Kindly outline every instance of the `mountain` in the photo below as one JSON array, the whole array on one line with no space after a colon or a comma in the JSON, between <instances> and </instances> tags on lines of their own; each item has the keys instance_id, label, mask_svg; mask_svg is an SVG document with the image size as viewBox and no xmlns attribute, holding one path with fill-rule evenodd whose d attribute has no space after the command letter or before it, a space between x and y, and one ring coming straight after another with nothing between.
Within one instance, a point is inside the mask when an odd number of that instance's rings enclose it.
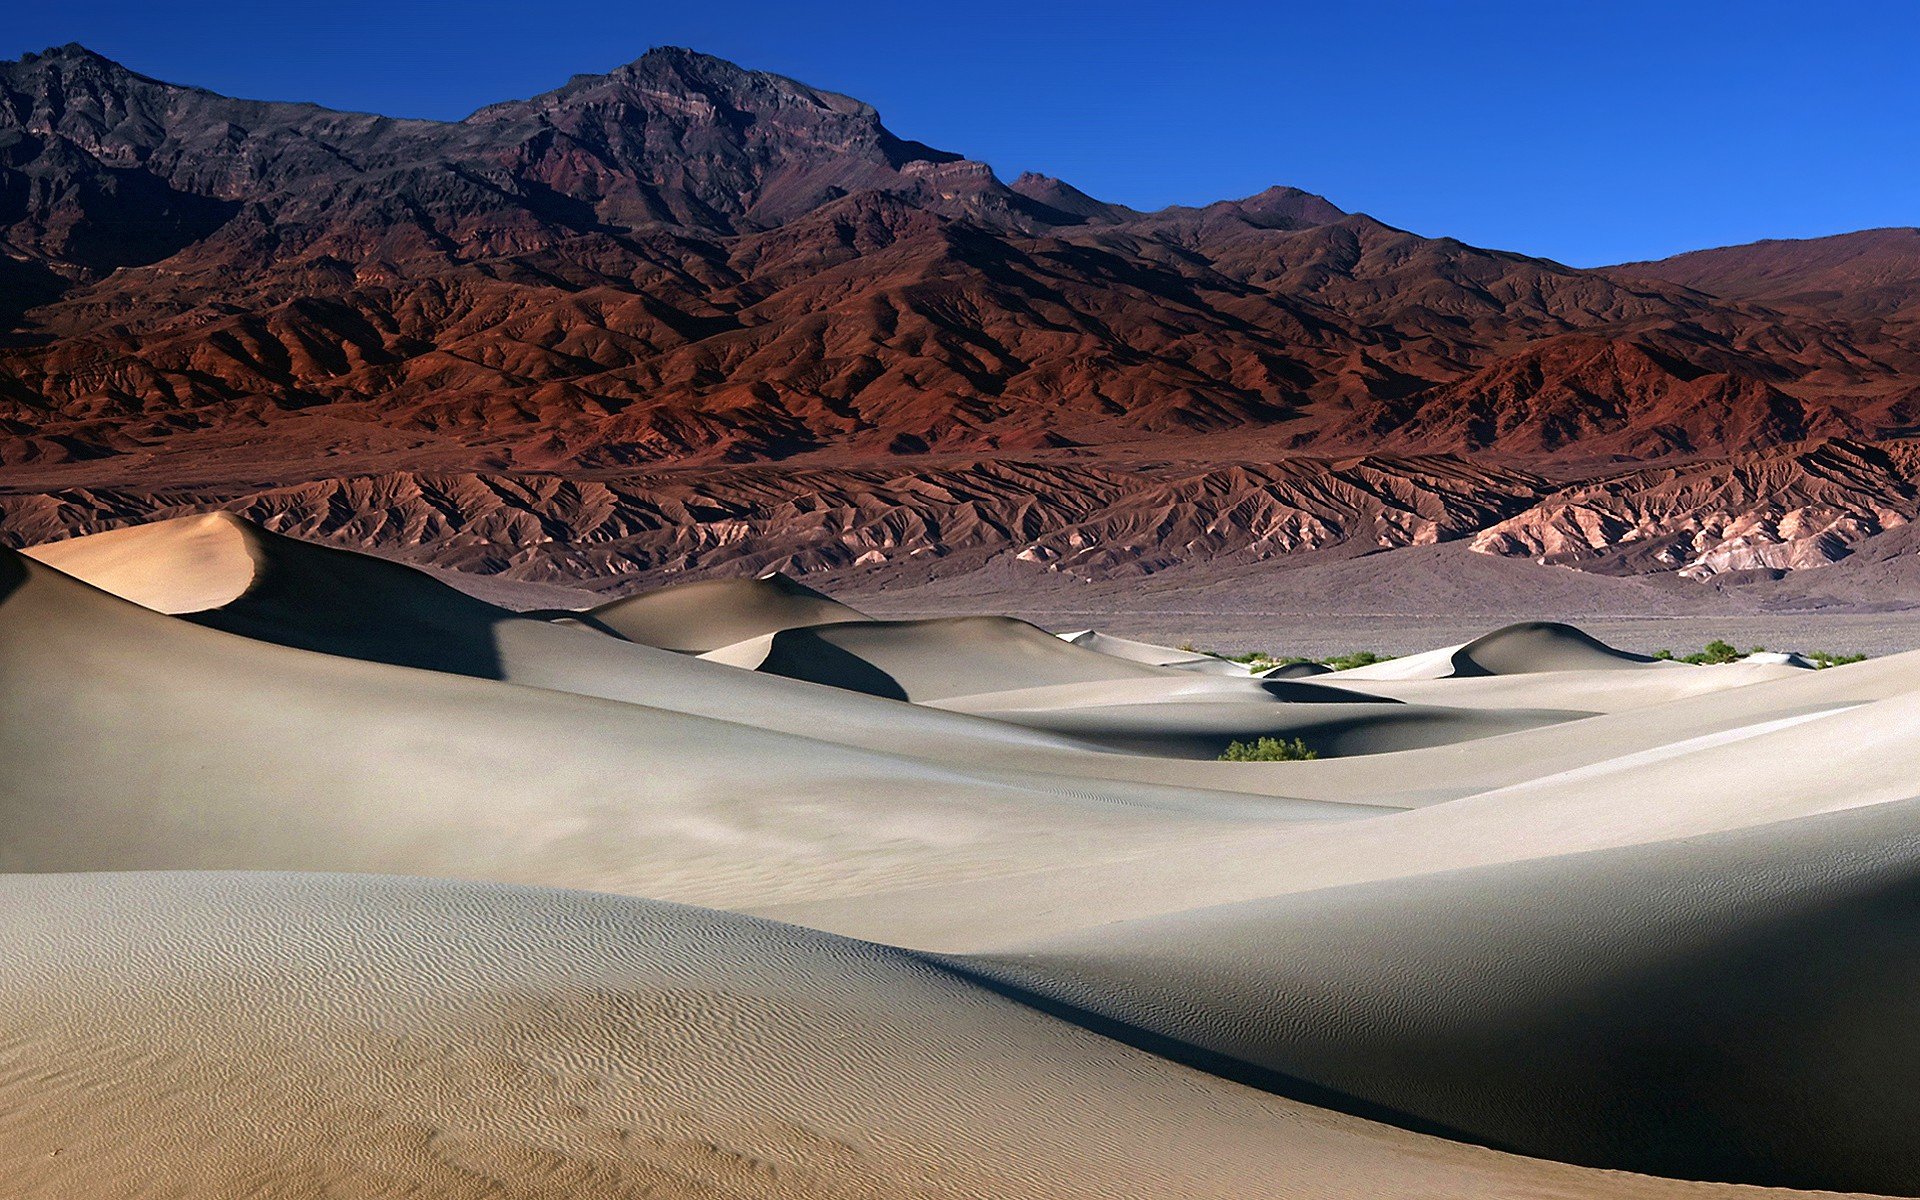
<instances>
[{"instance_id":1,"label":"mountain","mask_svg":"<svg viewBox=\"0 0 1920 1200\"><path fill-rule=\"evenodd\" d=\"M1920 336L1899 297L1900 230L1844 251L1720 252L1598 271L1416 235L1291 187L1203 206L1137 212L1036 173L1003 183L987 165L895 135L866 103L682 49L656 49L629 65L443 123L229 98L143 76L76 45L0 66L0 535L14 544L192 508L227 507L325 538L523 578L566 579L591 560L641 575L763 566L849 570L911 560L939 575L1002 560L1090 577L1156 569L1171 558L1380 547L1472 536L1570 485L1622 477L1649 462L1736 473L1756 455L1817 471L1826 442L1876 453L1920 424ZM1481 538L1490 552L1534 553L1535 537ZM1862 523L1828 545L1835 556L1873 533Z\"/></svg>"},{"instance_id":2,"label":"mountain","mask_svg":"<svg viewBox=\"0 0 1920 1200\"><path fill-rule=\"evenodd\" d=\"M1869 230L1807 240L1767 240L1745 245L1690 252L1659 261L1627 264L1611 269L1622 276L1661 280L1729 299L1755 302L1781 310L1840 317L1920 319L1920 229L1906 227Z\"/></svg>"}]
</instances>

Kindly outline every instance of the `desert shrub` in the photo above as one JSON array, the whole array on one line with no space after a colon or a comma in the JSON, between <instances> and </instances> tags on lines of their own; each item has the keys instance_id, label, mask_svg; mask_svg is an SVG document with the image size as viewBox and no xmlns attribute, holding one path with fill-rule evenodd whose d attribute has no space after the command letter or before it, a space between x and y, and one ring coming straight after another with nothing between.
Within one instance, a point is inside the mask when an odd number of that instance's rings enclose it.
<instances>
[{"instance_id":1,"label":"desert shrub","mask_svg":"<svg viewBox=\"0 0 1920 1200\"><path fill-rule=\"evenodd\" d=\"M1233 741L1219 757L1219 761L1230 762L1254 762L1301 761L1317 759L1319 754L1310 748L1298 737L1288 740L1271 737L1262 737L1251 743Z\"/></svg>"},{"instance_id":2,"label":"desert shrub","mask_svg":"<svg viewBox=\"0 0 1920 1200\"><path fill-rule=\"evenodd\" d=\"M1670 651L1653 651L1654 658L1701 664L1715 664L1719 662L1738 662L1743 656L1731 643L1717 637L1691 655L1675 655ZM1837 655L1831 651L1806 651L1800 655L1819 668L1826 666L1844 666L1849 662L1864 662L1866 655ZM1748 645L1746 655L1762 655L1767 651L1765 645Z\"/></svg>"},{"instance_id":3,"label":"desert shrub","mask_svg":"<svg viewBox=\"0 0 1920 1200\"><path fill-rule=\"evenodd\" d=\"M1668 649L1656 650L1651 657L1662 660L1675 660L1693 664L1720 664L1738 661L1744 655L1731 644L1721 639L1716 639L1707 644L1701 651L1681 656ZM1803 657L1814 663L1816 669L1864 661L1869 656L1862 654L1837 654L1825 651L1803 652ZM1753 654L1766 652L1764 646L1752 646L1744 654Z\"/></svg>"},{"instance_id":4,"label":"desert shrub","mask_svg":"<svg viewBox=\"0 0 1920 1200\"><path fill-rule=\"evenodd\" d=\"M1294 660L1277 658L1266 651L1252 651L1232 656L1214 655L1216 657L1221 657L1230 662L1252 665L1259 664L1269 664Z\"/></svg>"},{"instance_id":5,"label":"desert shrub","mask_svg":"<svg viewBox=\"0 0 1920 1200\"><path fill-rule=\"evenodd\" d=\"M1276 655L1264 650L1258 650L1232 654L1219 651L1202 649L1198 653L1229 662L1248 665L1269 665L1309 660L1299 656Z\"/></svg>"},{"instance_id":6,"label":"desert shrub","mask_svg":"<svg viewBox=\"0 0 1920 1200\"><path fill-rule=\"evenodd\" d=\"M1814 651L1804 655L1820 669L1864 661L1868 656L1864 654L1839 654L1823 651Z\"/></svg>"},{"instance_id":7,"label":"desert shrub","mask_svg":"<svg viewBox=\"0 0 1920 1200\"><path fill-rule=\"evenodd\" d=\"M1714 639L1706 644L1702 651L1684 656L1680 661L1698 665L1714 665L1730 663L1738 660L1742 655L1736 647L1722 639Z\"/></svg>"},{"instance_id":8,"label":"desert shrub","mask_svg":"<svg viewBox=\"0 0 1920 1200\"><path fill-rule=\"evenodd\" d=\"M1336 671L1377 664L1391 660L1395 656L1378 654L1371 651L1359 651L1342 655L1321 659L1321 663Z\"/></svg>"},{"instance_id":9,"label":"desert shrub","mask_svg":"<svg viewBox=\"0 0 1920 1200\"><path fill-rule=\"evenodd\" d=\"M1314 662L1336 671L1388 661L1394 657L1369 651L1360 651L1318 659L1300 655L1275 655L1265 651L1251 651L1235 655L1203 650L1197 652L1246 666L1252 671L1258 673L1277 667L1301 662ZM1180 648L1189 651L1193 649L1190 643L1183 643Z\"/></svg>"}]
</instances>

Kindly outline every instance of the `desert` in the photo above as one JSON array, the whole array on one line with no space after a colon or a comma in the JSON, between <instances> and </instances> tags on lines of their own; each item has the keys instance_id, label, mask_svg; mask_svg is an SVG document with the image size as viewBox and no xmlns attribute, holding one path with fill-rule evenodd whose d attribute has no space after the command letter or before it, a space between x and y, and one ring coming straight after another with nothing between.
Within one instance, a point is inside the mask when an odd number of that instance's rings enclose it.
<instances>
[{"instance_id":1,"label":"desert","mask_svg":"<svg viewBox=\"0 0 1920 1200\"><path fill-rule=\"evenodd\" d=\"M19 28L91 31L0 63L0 1199L1301 1200L1920 1196L1920 230L1837 221L1863 187L1852 129L1902 112L1905 72L1859 65L1902 39L1833 11L1766 25L1807 77L1789 88L1744 67L1758 16L1544 6L1297 6L1279 14L854 13L775 6L480 6L457 15L339 0L309 11L25 13ZM1003 168L1042 134L1095 182ZM1477 209L1527 232L1525 253L1452 235ZM568 78L554 65L644 34L640 58ZM1817 116L1818 136L1753 141L1787 109ZM657 43L689 30L738 56Z\"/></svg>"},{"instance_id":2,"label":"desert","mask_svg":"<svg viewBox=\"0 0 1920 1200\"><path fill-rule=\"evenodd\" d=\"M1896 1193L1916 1187L1905 1082L1920 1048L1909 1028L1912 740L1920 677L1909 653L1824 669L1785 663L1690 665L1616 650L1563 623L1521 624L1427 654L1288 679L1128 640L1060 637L1007 617L879 622L781 577L685 585L573 610L507 611L402 564L291 539L216 513L78 537L6 555L0 622L0 740L8 770L0 827L6 917L11 1177L23 1193L510 1194L1377 1195L1679 1195L1712 1184ZM1285 735L1314 749L1300 761L1215 762L1231 739Z\"/></svg>"}]
</instances>

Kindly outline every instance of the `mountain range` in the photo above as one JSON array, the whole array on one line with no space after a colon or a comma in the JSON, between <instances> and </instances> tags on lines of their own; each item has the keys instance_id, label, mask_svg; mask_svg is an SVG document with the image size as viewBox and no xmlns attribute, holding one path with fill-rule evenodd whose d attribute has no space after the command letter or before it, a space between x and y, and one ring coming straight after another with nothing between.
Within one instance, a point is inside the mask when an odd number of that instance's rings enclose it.
<instances>
[{"instance_id":1,"label":"mountain range","mask_svg":"<svg viewBox=\"0 0 1920 1200\"><path fill-rule=\"evenodd\" d=\"M658 49L617 70L440 123L233 98L149 78L75 45L0 65L0 539L18 545L186 511L225 507L279 530L526 581L781 569L920 581L987 565L1103 581L1199 562L1367 552L1440 541L1607 574L1757 577L1837 563L1920 512L1920 233L1899 229L1718 249L1593 270L1411 233L1291 187L1199 207L1139 212L1034 173L1004 183L987 165L895 135L866 103L683 49Z\"/></svg>"}]
</instances>

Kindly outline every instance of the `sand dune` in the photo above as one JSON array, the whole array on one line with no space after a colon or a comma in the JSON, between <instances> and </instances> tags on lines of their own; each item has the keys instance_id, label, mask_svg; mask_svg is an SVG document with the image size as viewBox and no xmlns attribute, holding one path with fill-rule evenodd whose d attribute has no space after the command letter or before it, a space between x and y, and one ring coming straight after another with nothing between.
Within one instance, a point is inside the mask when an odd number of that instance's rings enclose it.
<instances>
[{"instance_id":1,"label":"sand dune","mask_svg":"<svg viewBox=\"0 0 1920 1200\"><path fill-rule=\"evenodd\" d=\"M1385 661L1336 672L1342 682L1351 683L1360 681L1438 679L1454 677L1456 669L1455 655L1464 648L1464 643L1402 656Z\"/></svg>"},{"instance_id":2,"label":"sand dune","mask_svg":"<svg viewBox=\"0 0 1920 1200\"><path fill-rule=\"evenodd\" d=\"M1556 622L1534 621L1512 624L1458 646L1450 646L1339 672L1345 680L1373 680L1450 679L1572 671L1620 670L1637 667L1668 669L1678 665L1612 648L1572 626Z\"/></svg>"},{"instance_id":3,"label":"sand dune","mask_svg":"<svg viewBox=\"0 0 1920 1200\"><path fill-rule=\"evenodd\" d=\"M690 653L701 653L780 630L868 619L862 613L815 591L780 573L757 578L712 580L663 589L609 602L580 614L591 623L635 642Z\"/></svg>"},{"instance_id":4,"label":"sand dune","mask_svg":"<svg viewBox=\"0 0 1920 1200\"><path fill-rule=\"evenodd\" d=\"M668 590L575 615L518 616L412 570L214 516L0 554L0 867L0 1162L19 1195L554 1196L1675 1196L1740 1192L1682 1180L1920 1192L1912 1082L1920 1056L1904 1001L1920 978L1908 896L1920 859L1920 651L1819 672L1783 663L1692 667L1627 656L1567 626L1534 622L1377 667L1285 680L1097 634L1073 642L1007 618L876 622L781 578ZM1225 741L1296 735L1327 756L1302 762L1209 762Z\"/></svg>"},{"instance_id":5,"label":"sand dune","mask_svg":"<svg viewBox=\"0 0 1920 1200\"><path fill-rule=\"evenodd\" d=\"M1028 623L1005 617L963 617L900 622L864 621L778 631L709 655L716 660L773 674L914 702L945 700L959 696L1074 683L1153 679L1177 686L1193 684L1194 673L1110 655L1065 642ZM1215 689L1252 696L1261 693L1259 684L1249 679L1207 680Z\"/></svg>"},{"instance_id":6,"label":"sand dune","mask_svg":"<svg viewBox=\"0 0 1920 1200\"><path fill-rule=\"evenodd\" d=\"M230 514L219 512L98 533L28 548L26 555L120 597L163 613L190 613L221 607L241 597L254 585L260 567L252 549L251 526ZM356 564L379 562L367 556L355 555ZM331 587L331 581L321 578L322 587Z\"/></svg>"},{"instance_id":7,"label":"sand dune","mask_svg":"<svg viewBox=\"0 0 1920 1200\"><path fill-rule=\"evenodd\" d=\"M1872 703L1823 705L1782 683L1771 701L1790 713L1607 757L1559 772L1542 772L1538 762L1517 764L1526 781L1444 799L1347 829L1303 827L1280 835L1254 831L1203 858L1146 855L1129 862L1061 866L1051 878L1006 877L986 886L926 885L863 899L858 907L827 901L776 910L783 919L950 950L974 949L999 934L1037 938L1098 924L1363 882L1419 876L1611 848L1666 843L1920 795L1920 765L1901 748L1920 732L1920 695L1911 690ZM1594 725L1601 746L1615 735L1643 743L1666 714L1657 708L1572 725L1558 725L1446 748L1491 772L1514 770L1511 752ZM1347 785L1446 768L1440 750L1296 765L1304 793L1316 767L1356 764ZM1910 678L1920 677L1920 653L1899 664ZM1761 692L1758 686L1702 700ZM1831 672L1803 672L1810 684Z\"/></svg>"},{"instance_id":8,"label":"sand dune","mask_svg":"<svg viewBox=\"0 0 1920 1200\"><path fill-rule=\"evenodd\" d=\"M1456 677L1517 674L1577 670L1620 670L1642 667L1670 670L1672 665L1610 647L1572 626L1555 622L1536 621L1507 626L1467 643L1453 654Z\"/></svg>"},{"instance_id":9,"label":"sand dune","mask_svg":"<svg viewBox=\"0 0 1920 1200\"><path fill-rule=\"evenodd\" d=\"M514 1197L1091 1197L1304 1196L1636 1197L1744 1194L1590 1171L1451 1144L1265 1094L1086 1032L901 952L734 915L615 896L372 877L224 874L12 876L0 881L0 1019L10 1068L0 1079L0 1158L10 1194L41 1196Z\"/></svg>"},{"instance_id":10,"label":"sand dune","mask_svg":"<svg viewBox=\"0 0 1920 1200\"><path fill-rule=\"evenodd\" d=\"M1332 668L1317 662L1297 661L1281 664L1269 669L1262 674L1262 678L1277 679L1309 678L1332 673Z\"/></svg>"},{"instance_id":11,"label":"sand dune","mask_svg":"<svg viewBox=\"0 0 1920 1200\"><path fill-rule=\"evenodd\" d=\"M511 612L476 600L408 566L279 536L230 516L164 522L55 544L71 576L115 594L131 579L177 579L193 596L233 595L219 605L187 614L193 623L276 644L368 661L403 665L663 707L724 720L747 711L757 726L872 747L899 747L904 739L924 751L954 739L966 753L979 754L982 742L1068 747L1014 729L871 702L847 693L728 670L679 654ZM820 704L832 704L832 716L823 719Z\"/></svg>"},{"instance_id":12,"label":"sand dune","mask_svg":"<svg viewBox=\"0 0 1920 1200\"><path fill-rule=\"evenodd\" d=\"M1021 947L967 968L1134 1031L1115 1034L1146 1045L1148 1034L1231 1060L1282 1094L1531 1155L1671 1176L1909 1193L1920 1187L1919 1097L1920 1039L1909 1005L1920 975L1920 800L1693 839L1329 890L1107 925Z\"/></svg>"},{"instance_id":13,"label":"sand dune","mask_svg":"<svg viewBox=\"0 0 1920 1200\"><path fill-rule=\"evenodd\" d=\"M419 667L658 707L849 745L962 763L998 762L1081 780L1106 777L1112 756L1090 760L1088 752L1112 747L1029 732L1021 725L898 705L853 691L729 667L516 614L484 604L405 566L281 537L230 517L172 521L103 536L117 548L114 560L151 579L182 576L202 595L220 588L240 593L220 608L190 613L192 622L279 644L340 656ZM1268 733L1283 728L1285 711L1272 705L1275 688L1244 681L1228 685L1230 694L1256 702ZM1187 674L1153 674L1144 697L1177 699L1218 686ZM1206 757L1216 754L1226 738L1181 734L1176 711L1166 740L1195 742ZM1122 781L1186 785L1179 771L1123 771ZM1221 774L1208 786L1273 793L1243 772ZM182 537L183 532L216 533L221 556L180 553L209 539ZM1347 693L1315 693L1303 688L1283 693L1293 698L1352 699ZM68 562L86 568L97 556L70 554ZM73 550L89 548L91 537L60 544Z\"/></svg>"},{"instance_id":14,"label":"sand dune","mask_svg":"<svg viewBox=\"0 0 1920 1200\"><path fill-rule=\"evenodd\" d=\"M884 753L661 708L288 649L151 614L19 558L0 555L0 592L0 751L9 772L0 818L0 867L12 870L238 868L386 871L587 887L741 907L919 880L1034 869L1051 861L1050 844L1070 835L1093 855L1123 855L1162 841L1213 837L1279 820L1338 818L1376 812L1370 806L1260 798L1152 783L1092 783L996 765L994 742L974 742L975 766ZM839 710L814 707L813 719L828 725ZM592 645L599 635L553 630Z\"/></svg>"},{"instance_id":15,"label":"sand dune","mask_svg":"<svg viewBox=\"0 0 1920 1200\"><path fill-rule=\"evenodd\" d=\"M1126 660L1208 674L1242 676L1251 674L1244 665L1202 653L1113 636L1093 630L1057 634L1061 639L1075 645Z\"/></svg>"},{"instance_id":16,"label":"sand dune","mask_svg":"<svg viewBox=\"0 0 1920 1200\"><path fill-rule=\"evenodd\" d=\"M705 654L709 661L989 718L1000 723L1058 733L1104 748L1175 757L1213 759L1232 741L1272 736L1304 738L1322 755L1363 754L1450 743L1590 715L1586 710L1516 705L1494 713L1490 707L1403 706L1394 698L1302 680L1254 678L1244 671L1205 672L1143 661L1144 654L1117 655L1054 637L1024 622L1003 618L952 618L922 621L845 623L780 631Z\"/></svg>"}]
</instances>

